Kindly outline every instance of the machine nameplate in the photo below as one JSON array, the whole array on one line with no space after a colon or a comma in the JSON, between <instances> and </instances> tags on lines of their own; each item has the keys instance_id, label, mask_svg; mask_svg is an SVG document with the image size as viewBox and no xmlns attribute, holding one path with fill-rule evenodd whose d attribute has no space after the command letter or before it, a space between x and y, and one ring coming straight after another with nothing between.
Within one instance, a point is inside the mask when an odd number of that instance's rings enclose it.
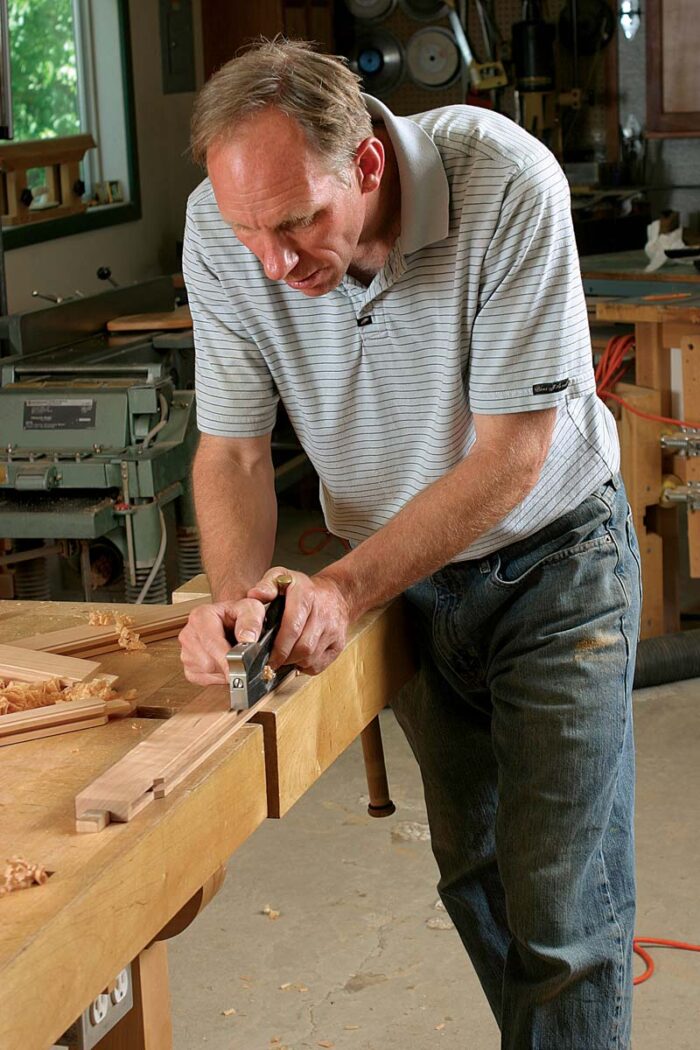
<instances>
[{"instance_id":1,"label":"machine nameplate","mask_svg":"<svg viewBox=\"0 0 700 1050\"><path fill-rule=\"evenodd\" d=\"M23 428L26 430L88 429L96 427L96 401L92 399L54 398L50 399L33 399L24 401Z\"/></svg>"}]
</instances>

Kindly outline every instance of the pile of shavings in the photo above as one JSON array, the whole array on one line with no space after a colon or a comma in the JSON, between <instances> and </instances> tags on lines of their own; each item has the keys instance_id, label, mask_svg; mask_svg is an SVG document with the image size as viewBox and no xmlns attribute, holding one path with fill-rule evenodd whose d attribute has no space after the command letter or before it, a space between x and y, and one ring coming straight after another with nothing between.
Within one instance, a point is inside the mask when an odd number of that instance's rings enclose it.
<instances>
[{"instance_id":1,"label":"pile of shavings","mask_svg":"<svg viewBox=\"0 0 700 1050\"><path fill-rule=\"evenodd\" d=\"M118 698L133 700L136 695L136 690L130 690L123 695L116 691L109 680L97 677L89 681L76 683L65 686L59 678L33 682L25 682L12 680L0 685L0 715L29 710L73 700L97 699L106 701Z\"/></svg>"},{"instance_id":2,"label":"pile of shavings","mask_svg":"<svg viewBox=\"0 0 700 1050\"><path fill-rule=\"evenodd\" d=\"M108 611L92 610L89 615L88 623L93 626L99 626L114 625L118 638L118 645L127 651L145 650L147 648L144 642L140 640L140 634L132 628L133 620L129 615Z\"/></svg>"},{"instance_id":3,"label":"pile of shavings","mask_svg":"<svg viewBox=\"0 0 700 1050\"><path fill-rule=\"evenodd\" d=\"M48 873L42 865L33 863L22 857L16 856L8 859L0 880L0 896L18 890L28 888L34 885L42 885L48 880Z\"/></svg>"}]
</instances>

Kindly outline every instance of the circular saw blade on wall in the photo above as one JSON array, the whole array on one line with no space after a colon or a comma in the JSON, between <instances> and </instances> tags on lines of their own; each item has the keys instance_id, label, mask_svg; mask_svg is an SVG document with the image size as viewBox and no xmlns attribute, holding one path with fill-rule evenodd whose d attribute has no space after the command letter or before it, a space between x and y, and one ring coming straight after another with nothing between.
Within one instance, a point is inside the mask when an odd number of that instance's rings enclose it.
<instances>
[{"instance_id":1,"label":"circular saw blade on wall","mask_svg":"<svg viewBox=\"0 0 700 1050\"><path fill-rule=\"evenodd\" d=\"M432 26L420 30L413 34L406 45L406 63L408 74L414 82L422 87L437 90L448 87L459 77L461 63L460 54L454 36L448 29Z\"/></svg>"},{"instance_id":2,"label":"circular saw blade on wall","mask_svg":"<svg viewBox=\"0 0 700 1050\"><path fill-rule=\"evenodd\" d=\"M351 60L351 67L362 77L363 87L368 93L381 98L387 96L400 84L404 77L405 64L403 47L397 38L385 30L366 27L358 36Z\"/></svg>"},{"instance_id":3,"label":"circular saw blade on wall","mask_svg":"<svg viewBox=\"0 0 700 1050\"><path fill-rule=\"evenodd\" d=\"M419 21L430 22L434 22L447 17L448 11L448 6L441 0L399 0L402 10L411 18Z\"/></svg>"},{"instance_id":4,"label":"circular saw blade on wall","mask_svg":"<svg viewBox=\"0 0 700 1050\"><path fill-rule=\"evenodd\" d=\"M344 52L350 60L352 68L362 77L364 91L383 99L396 115L416 114L435 107L464 102L466 81L461 60L457 57L454 65L447 57L458 53L447 17L449 9L444 0L343 0L349 24ZM407 73L406 49L411 38L421 29L442 30L447 32L446 38L434 43L434 54L423 57L423 45L419 46L414 62L417 79Z\"/></svg>"},{"instance_id":5,"label":"circular saw blade on wall","mask_svg":"<svg viewBox=\"0 0 700 1050\"><path fill-rule=\"evenodd\" d=\"M346 0L346 5L353 17L362 22L377 22L389 16L396 6L397 0Z\"/></svg>"}]
</instances>

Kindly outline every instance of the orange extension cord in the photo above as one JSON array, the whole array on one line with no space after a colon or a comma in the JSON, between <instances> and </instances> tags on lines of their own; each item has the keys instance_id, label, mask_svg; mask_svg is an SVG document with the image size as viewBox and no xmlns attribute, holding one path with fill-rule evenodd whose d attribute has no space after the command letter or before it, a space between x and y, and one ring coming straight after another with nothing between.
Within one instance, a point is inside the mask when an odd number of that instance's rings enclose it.
<instances>
[{"instance_id":1,"label":"orange extension cord","mask_svg":"<svg viewBox=\"0 0 700 1050\"><path fill-rule=\"evenodd\" d=\"M649 954L642 946L660 946L691 951L700 952L700 946L678 941L664 939L635 937L633 943L634 952L642 958L646 965L645 971L639 976L635 978L633 982L635 986L640 984L647 980L653 975L655 967L652 957Z\"/></svg>"},{"instance_id":2,"label":"orange extension cord","mask_svg":"<svg viewBox=\"0 0 700 1050\"><path fill-rule=\"evenodd\" d=\"M689 423L671 418L657 416L641 412L610 391L620 381L634 355L634 337L629 335L612 338L605 348L595 372L596 385L598 394L603 400L612 399L624 406L629 411L644 418L680 426L696 427L700 428L700 424ZM657 938L635 937L633 941L633 951L642 958L646 965L645 971L633 980L635 986L647 981L655 972L655 964L650 954L645 950L645 946L659 946L690 951L700 952L700 946L678 941ZM306 530L300 535L298 543L301 554L312 555L322 551L334 540L338 540L347 551L351 547L345 540L335 536L322 526L315 526ZM308 543L310 536L318 535L320 539L313 546Z\"/></svg>"},{"instance_id":3,"label":"orange extension cord","mask_svg":"<svg viewBox=\"0 0 700 1050\"><path fill-rule=\"evenodd\" d=\"M700 428L700 424L643 412L631 405L622 398L612 392L616 384L620 382L627 370L629 364L634 357L634 335L612 337L605 347L595 371L596 386L599 397L605 401L609 399L622 405L633 414L649 420L683 427Z\"/></svg>"},{"instance_id":4,"label":"orange extension cord","mask_svg":"<svg viewBox=\"0 0 700 1050\"><path fill-rule=\"evenodd\" d=\"M343 547L346 552L350 551L351 547L347 541L331 533L324 526L312 526L304 531L300 536L298 542L298 547L300 552L305 555L311 555L319 553L329 546L332 541L337 540ZM310 545L308 541L314 534L320 537L315 544Z\"/></svg>"}]
</instances>

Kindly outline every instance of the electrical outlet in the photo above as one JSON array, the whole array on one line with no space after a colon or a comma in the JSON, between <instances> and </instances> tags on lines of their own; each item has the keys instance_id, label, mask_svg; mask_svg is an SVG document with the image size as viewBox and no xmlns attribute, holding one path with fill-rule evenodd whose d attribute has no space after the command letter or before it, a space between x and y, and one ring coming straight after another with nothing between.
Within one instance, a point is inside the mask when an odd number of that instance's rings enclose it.
<instances>
[{"instance_id":1,"label":"electrical outlet","mask_svg":"<svg viewBox=\"0 0 700 1050\"><path fill-rule=\"evenodd\" d=\"M58 1041L54 1050L67 1047L71 1050L92 1050L133 1006L133 995L131 973L131 967L127 966L116 976L111 993L106 991L97 996L87 1009Z\"/></svg>"}]
</instances>

